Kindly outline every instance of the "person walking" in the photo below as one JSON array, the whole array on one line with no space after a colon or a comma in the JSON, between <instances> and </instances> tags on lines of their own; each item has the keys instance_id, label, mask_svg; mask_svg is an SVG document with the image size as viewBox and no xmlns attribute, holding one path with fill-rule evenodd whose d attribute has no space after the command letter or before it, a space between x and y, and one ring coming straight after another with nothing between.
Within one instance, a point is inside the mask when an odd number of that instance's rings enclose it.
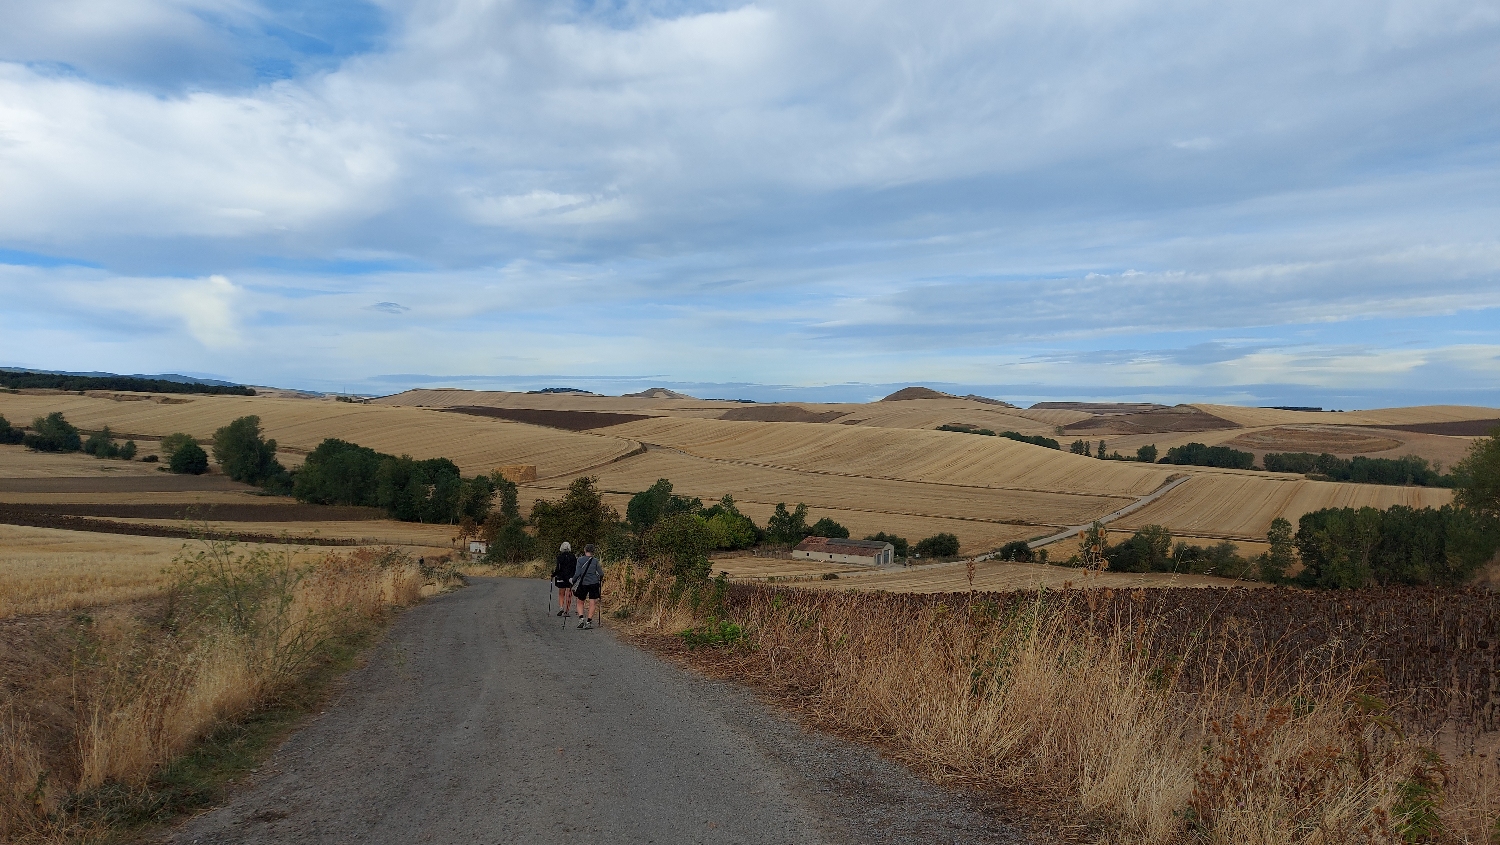
<instances>
[{"instance_id":1,"label":"person walking","mask_svg":"<svg viewBox=\"0 0 1500 845\"><path fill-rule=\"evenodd\" d=\"M589 629L595 627L603 577L602 567L595 553L595 547L590 544L585 546L583 557L578 559L575 572L575 583L574 594L578 597L580 604L580 616L584 617L577 627Z\"/></svg>"},{"instance_id":2,"label":"person walking","mask_svg":"<svg viewBox=\"0 0 1500 845\"><path fill-rule=\"evenodd\" d=\"M572 606L573 594L572 586L575 578L577 562L577 556L572 552L570 543L565 541L561 544L552 575L554 585L558 592L558 604L559 608L556 615L562 618L568 614Z\"/></svg>"}]
</instances>

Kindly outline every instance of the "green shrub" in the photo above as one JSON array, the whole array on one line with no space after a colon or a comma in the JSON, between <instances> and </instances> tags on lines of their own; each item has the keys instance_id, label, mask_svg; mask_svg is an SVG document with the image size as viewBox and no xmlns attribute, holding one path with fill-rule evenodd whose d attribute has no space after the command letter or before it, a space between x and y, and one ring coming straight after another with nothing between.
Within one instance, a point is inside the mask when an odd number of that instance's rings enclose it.
<instances>
[{"instance_id":1,"label":"green shrub","mask_svg":"<svg viewBox=\"0 0 1500 845\"><path fill-rule=\"evenodd\" d=\"M822 517L809 528L809 536L829 538L842 538L846 539L850 537L850 533L848 529L835 521L827 517Z\"/></svg>"},{"instance_id":2,"label":"green shrub","mask_svg":"<svg viewBox=\"0 0 1500 845\"><path fill-rule=\"evenodd\" d=\"M656 565L668 570L677 578L693 580L707 579L711 572L711 564L707 554L714 547L707 520L694 513L677 513L663 518L645 535L643 544L647 557Z\"/></svg>"},{"instance_id":3,"label":"green shrub","mask_svg":"<svg viewBox=\"0 0 1500 845\"><path fill-rule=\"evenodd\" d=\"M555 554L562 542L569 541L576 550L587 544L601 545L615 534L620 521L617 511L606 503L597 488L597 478L581 477L572 481L565 495L559 501L537 500L533 505L530 518L541 553L545 555Z\"/></svg>"},{"instance_id":4,"label":"green shrub","mask_svg":"<svg viewBox=\"0 0 1500 845\"><path fill-rule=\"evenodd\" d=\"M1023 540L1016 540L1004 544L997 554L997 559L1004 561L1023 562L1033 562L1034 556L1028 543Z\"/></svg>"},{"instance_id":5,"label":"green shrub","mask_svg":"<svg viewBox=\"0 0 1500 845\"><path fill-rule=\"evenodd\" d=\"M1493 517L1500 518L1500 429L1496 429L1488 437L1472 442L1466 456L1454 466L1452 474L1455 482L1455 501L1460 507Z\"/></svg>"},{"instance_id":6,"label":"green shrub","mask_svg":"<svg viewBox=\"0 0 1500 845\"><path fill-rule=\"evenodd\" d=\"M76 452L81 450L82 442L80 434L76 428L66 421L61 412L54 412L44 417L38 417L32 422L32 431L24 435L22 442L26 447L37 451L52 452Z\"/></svg>"},{"instance_id":7,"label":"green shrub","mask_svg":"<svg viewBox=\"0 0 1500 845\"><path fill-rule=\"evenodd\" d=\"M1013 431L1007 430L999 433L999 436L1019 442L1040 446L1056 450L1061 450L1061 445L1056 439L1038 435L1026 435Z\"/></svg>"},{"instance_id":8,"label":"green shrub","mask_svg":"<svg viewBox=\"0 0 1500 845\"><path fill-rule=\"evenodd\" d=\"M667 478L658 479L648 490L636 494L627 502L626 519L638 535L643 535L648 531L660 520L668 516L683 513L697 513L703 509L701 499L681 496L673 494L673 485Z\"/></svg>"},{"instance_id":9,"label":"green shrub","mask_svg":"<svg viewBox=\"0 0 1500 845\"><path fill-rule=\"evenodd\" d=\"M173 452L169 458L168 465L171 472L179 474L189 474L200 475L208 471L208 455L197 443L191 442L182 445Z\"/></svg>"},{"instance_id":10,"label":"green shrub","mask_svg":"<svg viewBox=\"0 0 1500 845\"><path fill-rule=\"evenodd\" d=\"M0 414L0 444L18 444L22 442L24 437L24 432L22 429L12 426L4 416Z\"/></svg>"},{"instance_id":11,"label":"green shrub","mask_svg":"<svg viewBox=\"0 0 1500 845\"><path fill-rule=\"evenodd\" d=\"M734 646L746 640L746 636L742 627L733 622L710 616L701 625L681 631L678 635L691 649L704 646L721 648Z\"/></svg>"},{"instance_id":12,"label":"green shrub","mask_svg":"<svg viewBox=\"0 0 1500 845\"><path fill-rule=\"evenodd\" d=\"M128 461L134 459L137 453L138 449L137 445L133 439L127 441L120 446L118 455L120 459Z\"/></svg>"},{"instance_id":13,"label":"green shrub","mask_svg":"<svg viewBox=\"0 0 1500 845\"><path fill-rule=\"evenodd\" d=\"M114 443L110 429L106 426L101 431L91 435L82 445L82 451L102 459L107 458L120 458L120 447Z\"/></svg>"},{"instance_id":14,"label":"green shrub","mask_svg":"<svg viewBox=\"0 0 1500 845\"><path fill-rule=\"evenodd\" d=\"M940 533L920 540L914 547L914 552L921 557L933 558L952 557L959 555L960 544L956 535L949 533Z\"/></svg>"}]
</instances>

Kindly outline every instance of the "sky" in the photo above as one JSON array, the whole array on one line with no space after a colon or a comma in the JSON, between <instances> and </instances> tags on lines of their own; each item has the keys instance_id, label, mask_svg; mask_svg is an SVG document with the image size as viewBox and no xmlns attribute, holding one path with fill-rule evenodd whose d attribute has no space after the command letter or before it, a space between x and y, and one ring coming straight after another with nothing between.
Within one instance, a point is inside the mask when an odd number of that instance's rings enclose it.
<instances>
[{"instance_id":1,"label":"sky","mask_svg":"<svg viewBox=\"0 0 1500 845\"><path fill-rule=\"evenodd\" d=\"M1500 405L1500 0L1265 0L1255 4L1113 0L915 3L878 0L535 2L524 0L7 0L0 56L0 366L131 373L179 372L282 387L381 394L421 386L527 389L569 385L611 394L662 384L704 396L859 401L913 383L1025 402L1062 399L1238 402L1347 408L1439 403Z\"/></svg>"}]
</instances>

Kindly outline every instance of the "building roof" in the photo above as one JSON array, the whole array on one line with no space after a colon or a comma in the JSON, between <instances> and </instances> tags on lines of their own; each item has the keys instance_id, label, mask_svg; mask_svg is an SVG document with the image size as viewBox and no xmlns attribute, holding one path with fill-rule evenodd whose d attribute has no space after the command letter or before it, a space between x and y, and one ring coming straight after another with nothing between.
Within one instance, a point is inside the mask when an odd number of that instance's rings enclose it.
<instances>
[{"instance_id":1,"label":"building roof","mask_svg":"<svg viewBox=\"0 0 1500 845\"><path fill-rule=\"evenodd\" d=\"M799 551L865 556L873 556L884 550L891 544L879 541L856 540L837 538L826 538L813 536L805 539L794 548Z\"/></svg>"}]
</instances>

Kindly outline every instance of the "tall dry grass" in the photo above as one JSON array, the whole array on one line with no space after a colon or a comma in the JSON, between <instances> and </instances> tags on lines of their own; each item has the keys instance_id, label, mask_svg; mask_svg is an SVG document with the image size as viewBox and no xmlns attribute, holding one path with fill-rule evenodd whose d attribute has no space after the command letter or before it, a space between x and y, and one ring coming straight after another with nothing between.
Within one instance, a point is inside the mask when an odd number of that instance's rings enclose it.
<instances>
[{"instance_id":1,"label":"tall dry grass","mask_svg":"<svg viewBox=\"0 0 1500 845\"><path fill-rule=\"evenodd\" d=\"M308 565L292 550L256 549L247 553L230 543L207 543L178 559L165 602L148 613L76 617L50 635L67 639L68 665L54 666L57 676L6 680L21 691L0 706L0 842L61 842L89 836L110 823L97 795L145 791L154 773L216 727L246 715L298 681L330 642L373 628L394 608L417 603L434 576L401 551L366 549L326 556Z\"/></svg>"},{"instance_id":2,"label":"tall dry grass","mask_svg":"<svg viewBox=\"0 0 1500 845\"><path fill-rule=\"evenodd\" d=\"M964 597L901 605L873 595L830 595L801 590L715 584L689 588L648 570L620 567L606 596L621 626L662 646L683 641L697 646L692 659L709 670L747 682L839 734L874 742L937 779L960 779L1076 816L1099 831L1097 842L1268 845L1448 841L1486 843L1495 822L1496 785L1449 768L1425 745L1405 737L1382 701L1372 693L1364 667L1350 663L1271 661L1198 676L1190 689L1176 671L1186 660L1213 667L1214 654L1181 654L1180 643L1155 643L1149 626L1101 626L1080 617L1077 602L1056 601L1053 594Z\"/></svg>"}]
</instances>

